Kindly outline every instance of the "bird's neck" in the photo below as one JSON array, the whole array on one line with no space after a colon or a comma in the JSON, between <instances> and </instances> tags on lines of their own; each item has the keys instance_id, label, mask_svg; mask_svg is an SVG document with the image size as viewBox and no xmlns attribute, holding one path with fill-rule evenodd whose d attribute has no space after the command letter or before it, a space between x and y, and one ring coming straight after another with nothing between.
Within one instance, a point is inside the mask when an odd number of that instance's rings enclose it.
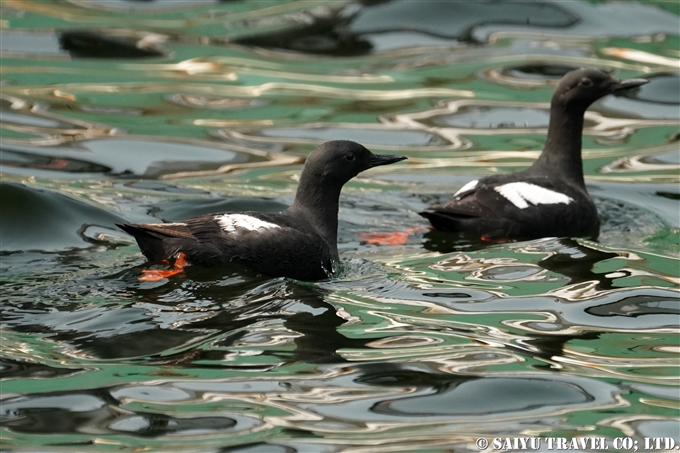
<instances>
[{"instance_id":1,"label":"bird's neck","mask_svg":"<svg viewBox=\"0 0 680 453\"><path fill-rule=\"evenodd\" d=\"M317 184L313 184L307 179L301 178L297 191L295 199L289 210L300 216L312 226L326 241L331 247L334 260L338 261L337 240L339 199L342 186L336 187L326 185L322 188Z\"/></svg>"},{"instance_id":2,"label":"bird's neck","mask_svg":"<svg viewBox=\"0 0 680 453\"><path fill-rule=\"evenodd\" d=\"M582 138L585 110L581 112L567 112L566 105L551 105L550 119L546 141L543 151L532 167L545 169L551 172L557 172L564 177L585 187L583 175L582 150Z\"/></svg>"}]
</instances>

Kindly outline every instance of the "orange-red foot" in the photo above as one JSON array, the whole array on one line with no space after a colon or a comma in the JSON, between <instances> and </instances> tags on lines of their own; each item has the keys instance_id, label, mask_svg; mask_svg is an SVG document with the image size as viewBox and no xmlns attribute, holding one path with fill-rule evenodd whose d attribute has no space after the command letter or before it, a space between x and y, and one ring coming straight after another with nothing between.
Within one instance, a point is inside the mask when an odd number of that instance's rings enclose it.
<instances>
[{"instance_id":1,"label":"orange-red foot","mask_svg":"<svg viewBox=\"0 0 680 453\"><path fill-rule=\"evenodd\" d=\"M150 281L154 282L180 274L184 272L184 269L187 265L186 257L183 252L179 252L176 257L174 264L174 268L169 270L142 270L143 276L138 278L138 280L143 281ZM162 261L167 262L166 259Z\"/></svg>"},{"instance_id":2,"label":"orange-red foot","mask_svg":"<svg viewBox=\"0 0 680 453\"><path fill-rule=\"evenodd\" d=\"M493 238L485 235L480 237L480 240L483 242L500 243L504 243L509 242L509 238Z\"/></svg>"},{"instance_id":3,"label":"orange-red foot","mask_svg":"<svg viewBox=\"0 0 680 453\"><path fill-rule=\"evenodd\" d=\"M367 243L375 245L402 245L406 243L410 235L414 232L428 229L428 227L421 226L408 229L404 231L372 233L363 233L359 234L360 238Z\"/></svg>"}]
</instances>

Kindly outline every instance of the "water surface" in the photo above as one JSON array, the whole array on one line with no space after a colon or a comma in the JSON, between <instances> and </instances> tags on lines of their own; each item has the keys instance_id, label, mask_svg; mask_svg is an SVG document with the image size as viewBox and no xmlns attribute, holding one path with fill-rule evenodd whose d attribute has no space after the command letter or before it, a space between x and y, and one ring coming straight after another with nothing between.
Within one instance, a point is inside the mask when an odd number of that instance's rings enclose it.
<instances>
[{"instance_id":1,"label":"water surface","mask_svg":"<svg viewBox=\"0 0 680 453\"><path fill-rule=\"evenodd\" d=\"M1 435L7 451L366 452L478 451L477 438L604 438L613 452L615 439L671 438L680 445L678 404L680 243L678 192L680 80L678 8L671 2L353 2L20 1L3 4L1 99L0 265L2 282ZM153 283L137 280L148 266L133 240L114 225L121 222L173 222L209 212L251 210L278 212L291 203L303 159L317 144L330 139L356 139L375 152L407 155L410 160L364 173L346 186L341 199L339 238L341 269L331 280L313 283L267 278L252 273L188 267L186 275ZM586 112L583 171L603 221L599 241L557 237L506 244L474 244L428 230L416 230L403 245L380 247L364 242L361 233L399 231L426 225L416 213L478 177L525 168L539 155L547 129L549 101L557 79L582 65L611 71L618 77L647 77L650 83L633 92L600 100Z\"/></svg>"}]
</instances>

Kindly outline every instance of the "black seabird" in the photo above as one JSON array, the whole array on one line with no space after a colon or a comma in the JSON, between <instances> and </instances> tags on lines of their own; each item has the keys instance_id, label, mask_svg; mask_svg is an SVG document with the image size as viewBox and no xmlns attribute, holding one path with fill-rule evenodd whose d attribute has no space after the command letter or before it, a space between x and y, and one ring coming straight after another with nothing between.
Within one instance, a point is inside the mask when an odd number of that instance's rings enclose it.
<instances>
[{"instance_id":1,"label":"black seabird","mask_svg":"<svg viewBox=\"0 0 680 453\"><path fill-rule=\"evenodd\" d=\"M601 70L579 69L567 73L558 84L551 99L550 118L547 137L541 156L528 168L516 173L491 176L469 182L453 195L452 199L442 204L433 205L419 215L428 219L435 229L447 232L455 232L489 241L521 240L545 237L588 237L596 239L599 233L599 220L596 208L585 187L582 163L582 134L585 110L595 101L608 94L637 87L647 83L646 79L617 80Z\"/></svg>"},{"instance_id":2,"label":"black seabird","mask_svg":"<svg viewBox=\"0 0 680 453\"><path fill-rule=\"evenodd\" d=\"M151 261L176 259L176 265L183 266L184 259L191 263L210 266L234 263L245 266L269 277L288 277L301 280L316 280L328 278L333 273L333 264L339 260L337 240L339 197L343 185L359 173L373 167L390 164L406 159L402 156L376 155L358 143L343 140L325 142L310 153L302 170L294 202L289 208L279 213L248 212L211 214L190 218L182 223L154 224L124 224L118 226L135 237L143 254ZM180 272L176 271L144 271L147 275L141 279L155 280Z\"/></svg>"}]
</instances>

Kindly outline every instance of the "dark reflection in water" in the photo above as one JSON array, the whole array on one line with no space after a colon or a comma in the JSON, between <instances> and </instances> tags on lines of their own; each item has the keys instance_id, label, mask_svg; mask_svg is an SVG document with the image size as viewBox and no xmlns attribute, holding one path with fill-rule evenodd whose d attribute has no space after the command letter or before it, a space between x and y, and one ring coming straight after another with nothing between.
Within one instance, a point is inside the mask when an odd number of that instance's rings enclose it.
<instances>
[{"instance_id":1,"label":"dark reflection in water","mask_svg":"<svg viewBox=\"0 0 680 453\"><path fill-rule=\"evenodd\" d=\"M86 371L85 369L67 368L57 368L43 364L11 359L0 359L0 371L2 374L2 379L38 378L44 379L70 376Z\"/></svg>"},{"instance_id":2,"label":"dark reflection in water","mask_svg":"<svg viewBox=\"0 0 680 453\"><path fill-rule=\"evenodd\" d=\"M5 147L2 151L2 159L1 164L5 166L19 168L47 170L69 173L84 174L88 174L82 176L89 176L89 174L102 173L110 173L112 168L83 160L51 156L45 156L19 150L14 152L10 147Z\"/></svg>"},{"instance_id":3,"label":"dark reflection in water","mask_svg":"<svg viewBox=\"0 0 680 453\"><path fill-rule=\"evenodd\" d=\"M680 193L674 193L662 191L659 191L655 193L657 194L655 195L673 200L680 200Z\"/></svg>"},{"instance_id":4,"label":"dark reflection in water","mask_svg":"<svg viewBox=\"0 0 680 453\"><path fill-rule=\"evenodd\" d=\"M578 68L575 66L571 66L560 64L525 64L527 65L511 66L507 66L502 69L500 74L507 77L521 79L536 79L542 81L547 79L558 80L564 76L567 73Z\"/></svg>"},{"instance_id":5,"label":"dark reflection in water","mask_svg":"<svg viewBox=\"0 0 680 453\"><path fill-rule=\"evenodd\" d=\"M70 30L62 32L59 36L59 42L62 49L66 51L74 58L100 58L131 59L161 57L164 53L141 40L138 36L130 35L126 36L105 35L102 30L95 31L81 30Z\"/></svg>"},{"instance_id":6,"label":"dark reflection in water","mask_svg":"<svg viewBox=\"0 0 680 453\"><path fill-rule=\"evenodd\" d=\"M611 303L602 304L587 308L585 312L598 316L608 317L615 316L637 317L649 315L665 315L676 316L680 315L680 308L677 306L680 301L680 296L667 296L648 294L638 294L626 297Z\"/></svg>"},{"instance_id":7,"label":"dark reflection in water","mask_svg":"<svg viewBox=\"0 0 680 453\"><path fill-rule=\"evenodd\" d=\"M565 356L565 349L573 340L586 341L598 340L600 336L598 332L584 332L577 334L547 335L531 334L511 345L508 345L509 348L529 357L541 359L543 363L535 364L534 368L538 370L554 370L560 367L555 365L555 361Z\"/></svg>"},{"instance_id":8,"label":"dark reflection in water","mask_svg":"<svg viewBox=\"0 0 680 453\"><path fill-rule=\"evenodd\" d=\"M348 339L338 332L337 328L345 322L337 313L335 307L325 301L327 291L314 286L292 282L280 283L277 279L252 289L249 295L237 302L229 294L219 295L205 287L203 291L196 293L194 297L210 297L215 301L222 299L224 308L216 312L210 317L190 324L191 328L204 329L228 333L213 344L214 347L227 348L240 341L247 332L244 328L262 321L275 319L281 320L285 328L298 334L294 337L295 349L289 353L283 351L265 350L265 355L272 355L286 362L297 361L312 363L331 363L345 360L336 354L337 349L348 347L362 347L365 342ZM225 292L225 288L220 288L219 292Z\"/></svg>"},{"instance_id":9,"label":"dark reflection in water","mask_svg":"<svg viewBox=\"0 0 680 453\"><path fill-rule=\"evenodd\" d=\"M89 227L96 225L113 229L114 224L121 221L121 217L92 205L46 189L41 189L21 184L1 182L0 187L0 202L2 206L2 214L0 218L0 229L2 233L0 240L0 248L2 252L37 250L50 251L88 247L92 245L90 237L84 234Z\"/></svg>"},{"instance_id":10,"label":"dark reflection in water","mask_svg":"<svg viewBox=\"0 0 680 453\"><path fill-rule=\"evenodd\" d=\"M170 141L160 141L146 137L107 137L66 143L60 146L35 146L16 144L6 148L11 152L2 156L2 165L38 170L93 172L98 171L110 176L136 178L141 176L152 179L170 175L176 172L215 170L227 164L242 164L252 162L264 162L268 159L260 154L242 152L204 142ZM47 158L52 164L47 166L42 162Z\"/></svg>"},{"instance_id":11,"label":"dark reflection in water","mask_svg":"<svg viewBox=\"0 0 680 453\"><path fill-rule=\"evenodd\" d=\"M278 32L237 38L235 42L245 45L291 50L308 53L341 56L354 56L363 55L375 50L422 45L443 44L479 43L481 38L475 35L475 28L490 25L514 25L550 27L567 27L577 22L578 18L559 6L544 2L529 3L472 2L438 2L436 8L422 8L418 2L394 0L383 2L362 2L343 8L324 8L322 13L308 12L303 22Z\"/></svg>"},{"instance_id":12,"label":"dark reflection in water","mask_svg":"<svg viewBox=\"0 0 680 453\"><path fill-rule=\"evenodd\" d=\"M328 17L319 17L309 16L310 21L278 32L261 35L239 37L233 41L237 44L270 48L286 49L313 54L320 54L336 56L353 56L364 55L372 51L372 44L347 30L352 18L341 17L338 12L334 12Z\"/></svg>"},{"instance_id":13,"label":"dark reflection in water","mask_svg":"<svg viewBox=\"0 0 680 453\"><path fill-rule=\"evenodd\" d=\"M573 239L567 238L562 238L555 240L562 246L554 253L536 263L541 267L550 271L569 277L569 284L578 284L584 282L598 281L597 290L603 290L612 289L615 278L609 277L606 274L594 272L593 268L597 263L620 256L617 253L601 251L594 248L585 246ZM620 273L616 277L621 278Z\"/></svg>"},{"instance_id":14,"label":"dark reflection in water","mask_svg":"<svg viewBox=\"0 0 680 453\"><path fill-rule=\"evenodd\" d=\"M223 362L226 351L235 345L264 339L243 338L256 333L251 328L260 323L281 324L270 333L275 336L288 331L285 336L292 337L296 348L290 351L264 347L263 353L284 362L326 363L344 361L335 351L341 348L363 347L364 341L349 340L336 329L345 322L325 299L327 291L317 287L279 279L271 280L241 272L229 275L222 269L203 269L189 267L187 277L156 285L136 282L139 268L124 271L102 280L80 282L79 287L52 288L45 296L58 297L60 292L109 293L108 298L122 297L138 301L132 305L81 306L78 302L60 304L57 308L41 301L11 302L2 307L3 324L19 332L49 335L50 340L73 347L80 355L100 360L137 358L150 363L196 366L196 361L204 361L204 366L230 367ZM196 348L196 344L210 344L208 349Z\"/></svg>"},{"instance_id":15,"label":"dark reflection in water","mask_svg":"<svg viewBox=\"0 0 680 453\"><path fill-rule=\"evenodd\" d=\"M485 44L490 35L499 31L514 31L554 33L565 33L579 36L615 33L628 34L631 27L637 26L636 34L675 32L677 28L670 17L660 14L652 8L635 5L620 6L604 5L590 6L577 2L567 3L543 2L521 3L506 1L459 2L455 1L436 2L436 7L421 7L427 2L416 2L405 0L379 1L365 1L341 7L316 8L299 15L296 21L278 31L235 38L234 42L246 45L316 54L340 56L359 56L371 52L420 46Z\"/></svg>"},{"instance_id":16,"label":"dark reflection in water","mask_svg":"<svg viewBox=\"0 0 680 453\"><path fill-rule=\"evenodd\" d=\"M91 432L106 433L122 432L138 436L154 437L172 434L203 434L231 429L237 425L237 421L229 417L210 416L185 418L173 417L165 414L139 411L131 412L120 407L120 403L109 393L110 389L98 389L88 392L39 394L28 397L18 397L5 400L0 414L2 424L16 432L50 434L85 433Z\"/></svg>"},{"instance_id":17,"label":"dark reflection in water","mask_svg":"<svg viewBox=\"0 0 680 453\"><path fill-rule=\"evenodd\" d=\"M423 236L424 240L423 246L428 250L443 253L449 253L455 251L471 251L483 249L489 246L489 243L485 243L463 235L452 233L444 233L430 228Z\"/></svg>"},{"instance_id":18,"label":"dark reflection in water","mask_svg":"<svg viewBox=\"0 0 680 453\"><path fill-rule=\"evenodd\" d=\"M347 348L363 348L366 341L347 338L338 331L339 326L347 322L338 315L335 307L322 299L323 293L315 289L307 296L299 299L304 301L304 305L293 307L298 312L284 320L284 325L289 329L302 335L294 339L296 347L288 360L312 363L340 363L346 360L336 352L340 349ZM300 287L298 291L304 288L303 294L312 287Z\"/></svg>"}]
</instances>

